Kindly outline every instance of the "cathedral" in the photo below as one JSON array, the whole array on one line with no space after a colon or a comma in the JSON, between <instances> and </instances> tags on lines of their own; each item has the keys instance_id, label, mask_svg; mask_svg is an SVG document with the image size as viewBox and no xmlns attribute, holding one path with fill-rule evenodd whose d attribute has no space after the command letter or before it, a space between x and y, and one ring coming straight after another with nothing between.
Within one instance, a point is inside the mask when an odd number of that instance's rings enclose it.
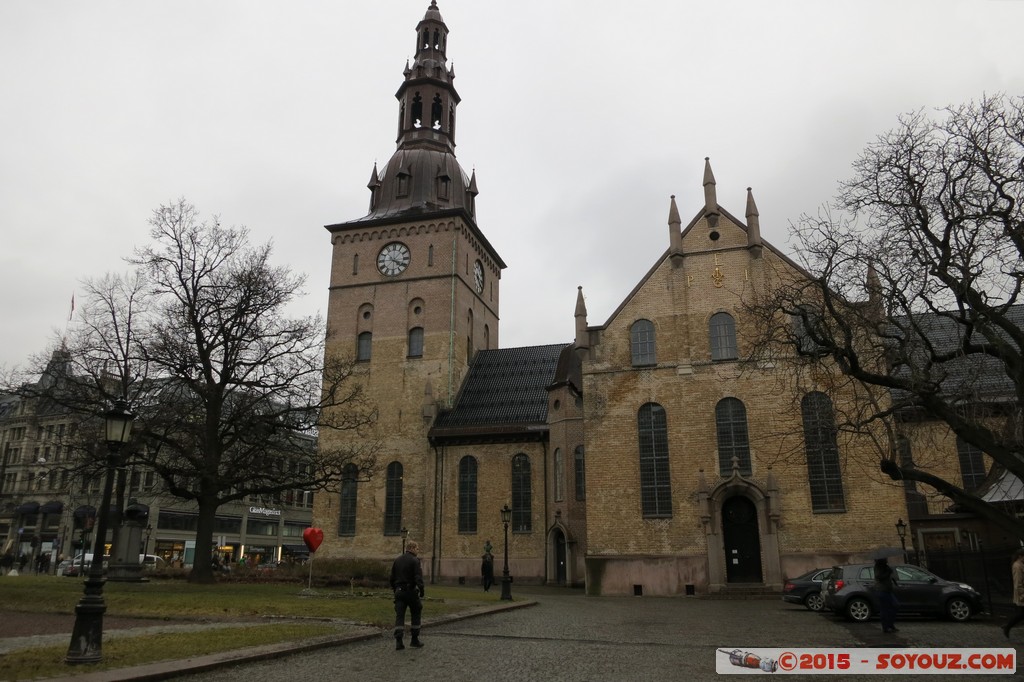
<instances>
[{"instance_id":1,"label":"cathedral","mask_svg":"<svg viewBox=\"0 0 1024 682\"><path fill-rule=\"evenodd\" d=\"M797 358L781 355L773 363L748 361L749 320L743 302L781 277L806 277L798 266L760 236L758 211L749 188L742 220L719 204L711 163L704 159L703 204L682 213L673 196L668 202L664 252L650 254L650 269L604 321L589 321L582 288L577 293L574 340L542 346L499 347L500 282L505 264L476 218L477 179L463 170L455 154L459 96L448 61L448 29L434 1L415 28L416 52L398 87L397 149L382 169L375 165L369 179L370 211L362 217L326 226L332 243L327 352L354 358L356 379L377 407L378 473L366 481L355 475L314 499L313 521L326 535L318 556L391 559L407 538L419 542L425 575L433 583L477 583L484 549L491 546L499 576L505 560L516 583L581 586L594 595L699 595L749 587L779 590L787 576L855 558L892 541L893 521L908 517L902 488L855 464L867 444L836 435L833 397L819 391L784 396L779 378ZM320 433L325 448L351 434Z\"/></svg>"}]
</instances>

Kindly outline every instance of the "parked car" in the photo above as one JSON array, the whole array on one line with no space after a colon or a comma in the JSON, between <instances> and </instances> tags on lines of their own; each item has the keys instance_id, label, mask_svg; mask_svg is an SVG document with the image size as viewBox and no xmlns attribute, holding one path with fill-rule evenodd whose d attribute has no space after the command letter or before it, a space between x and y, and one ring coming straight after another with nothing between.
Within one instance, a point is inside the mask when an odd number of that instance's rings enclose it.
<instances>
[{"instance_id":1,"label":"parked car","mask_svg":"<svg viewBox=\"0 0 1024 682\"><path fill-rule=\"evenodd\" d=\"M983 610L982 597L974 588L965 583L945 580L915 565L895 565L896 582L895 594L899 605L898 614L916 614L946 617L962 623ZM861 563L833 567L825 592L825 608L855 621L863 622L878 614L879 610L877 595L873 589L874 581L874 563Z\"/></svg>"},{"instance_id":2,"label":"parked car","mask_svg":"<svg viewBox=\"0 0 1024 682\"><path fill-rule=\"evenodd\" d=\"M823 610L824 602L822 591L822 583L831 572L832 568L817 568L801 575L786 581L783 588L782 600L789 603L801 604L809 610L817 612Z\"/></svg>"},{"instance_id":3,"label":"parked car","mask_svg":"<svg viewBox=\"0 0 1024 682\"><path fill-rule=\"evenodd\" d=\"M78 577L81 573L83 562L83 556L80 554L71 559L66 559L59 564L57 570L57 574L69 577ZM148 555L139 554L139 563L143 565L143 570L153 570L166 567L167 563L162 557L155 555ZM93 557L93 553L86 553L84 556L84 570L87 574L90 569ZM104 563L104 569L109 568L110 556L106 555L103 559Z\"/></svg>"}]
</instances>

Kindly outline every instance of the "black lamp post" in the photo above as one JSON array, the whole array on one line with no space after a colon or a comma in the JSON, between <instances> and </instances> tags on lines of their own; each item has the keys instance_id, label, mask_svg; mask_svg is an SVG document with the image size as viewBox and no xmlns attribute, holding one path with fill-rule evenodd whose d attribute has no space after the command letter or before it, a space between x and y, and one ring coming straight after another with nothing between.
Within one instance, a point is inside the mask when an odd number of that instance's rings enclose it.
<instances>
[{"instance_id":1,"label":"black lamp post","mask_svg":"<svg viewBox=\"0 0 1024 682\"><path fill-rule=\"evenodd\" d=\"M142 553L145 555L149 555L149 544L151 535L153 530L151 524L147 524L145 542Z\"/></svg>"},{"instance_id":2,"label":"black lamp post","mask_svg":"<svg viewBox=\"0 0 1024 682\"><path fill-rule=\"evenodd\" d=\"M128 442L134 416L124 398L116 400L113 407L104 414L105 424L105 438L108 448L106 479L100 510L97 515L94 539L93 557L88 576L85 582L84 593L75 609L76 617L70 645L65 659L68 664L95 663L102 660L102 640L103 618L106 608L103 596L103 587L106 581L103 574L103 559L105 547L108 517L110 512L116 461L123 445Z\"/></svg>"},{"instance_id":3,"label":"black lamp post","mask_svg":"<svg viewBox=\"0 0 1024 682\"><path fill-rule=\"evenodd\" d=\"M400 531L402 536L402 552L404 555L406 548L406 542L408 537L409 531L406 527L403 526Z\"/></svg>"},{"instance_id":4,"label":"black lamp post","mask_svg":"<svg viewBox=\"0 0 1024 682\"><path fill-rule=\"evenodd\" d=\"M502 587L500 600L512 600L511 589L511 578L509 573L508 550L508 529L511 521L512 511L506 503L500 511L502 521L504 528L504 563L502 579Z\"/></svg>"},{"instance_id":5,"label":"black lamp post","mask_svg":"<svg viewBox=\"0 0 1024 682\"><path fill-rule=\"evenodd\" d=\"M907 524L900 518L895 525L898 536L900 540L903 554L903 562L907 563L906 542Z\"/></svg>"}]
</instances>

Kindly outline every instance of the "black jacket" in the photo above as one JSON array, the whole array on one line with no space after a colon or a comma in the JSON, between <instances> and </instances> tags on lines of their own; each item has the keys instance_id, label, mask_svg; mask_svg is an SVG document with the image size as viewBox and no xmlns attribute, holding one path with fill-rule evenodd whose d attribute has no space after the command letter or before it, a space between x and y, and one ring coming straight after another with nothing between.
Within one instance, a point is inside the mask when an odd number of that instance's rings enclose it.
<instances>
[{"instance_id":1,"label":"black jacket","mask_svg":"<svg viewBox=\"0 0 1024 682\"><path fill-rule=\"evenodd\" d=\"M390 581L390 585L393 590L399 587L415 587L421 595L424 590L424 585L422 571L420 562L416 555L406 552L396 558L392 566Z\"/></svg>"}]
</instances>

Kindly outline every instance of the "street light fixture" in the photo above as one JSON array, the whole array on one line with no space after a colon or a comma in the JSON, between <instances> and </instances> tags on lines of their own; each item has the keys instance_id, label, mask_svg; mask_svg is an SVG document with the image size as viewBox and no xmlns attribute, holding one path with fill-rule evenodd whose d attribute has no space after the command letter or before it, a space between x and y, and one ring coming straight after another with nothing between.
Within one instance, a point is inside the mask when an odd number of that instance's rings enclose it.
<instances>
[{"instance_id":1,"label":"street light fixture","mask_svg":"<svg viewBox=\"0 0 1024 682\"><path fill-rule=\"evenodd\" d=\"M906 543L907 524L900 517L895 525L898 536L900 540L903 554L903 560L905 564L907 562Z\"/></svg>"},{"instance_id":2,"label":"street light fixture","mask_svg":"<svg viewBox=\"0 0 1024 682\"><path fill-rule=\"evenodd\" d=\"M103 618L106 608L103 596L103 587L106 581L103 574L103 560L106 539L107 521L110 511L116 461L123 445L129 441L134 416L126 400L122 398L115 401L113 407L104 414L105 424L105 438L108 448L106 478L100 510L97 515L94 539L93 557L83 594L75 609L76 617L70 645L65 659L68 664L95 663L102 660L102 640Z\"/></svg>"},{"instance_id":3,"label":"street light fixture","mask_svg":"<svg viewBox=\"0 0 1024 682\"><path fill-rule=\"evenodd\" d=\"M502 521L504 528L504 563L502 581L501 600L512 600L511 589L511 578L509 572L508 549L508 530L511 520L512 510L506 503L500 511Z\"/></svg>"},{"instance_id":4,"label":"street light fixture","mask_svg":"<svg viewBox=\"0 0 1024 682\"><path fill-rule=\"evenodd\" d=\"M409 532L407 528L403 526L400 531L402 536L402 552L404 555L406 548L406 544Z\"/></svg>"}]
</instances>

